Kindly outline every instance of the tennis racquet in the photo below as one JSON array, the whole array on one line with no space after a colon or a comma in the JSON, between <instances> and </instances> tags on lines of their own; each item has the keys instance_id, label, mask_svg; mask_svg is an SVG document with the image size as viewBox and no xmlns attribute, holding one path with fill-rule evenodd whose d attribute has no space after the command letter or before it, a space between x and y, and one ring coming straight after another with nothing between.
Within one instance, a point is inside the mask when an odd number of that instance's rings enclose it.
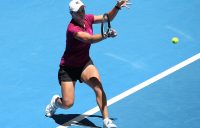
<instances>
[{"instance_id":1,"label":"tennis racquet","mask_svg":"<svg viewBox=\"0 0 200 128\"><path fill-rule=\"evenodd\" d=\"M103 37L107 37L109 32L111 28L111 26L109 16L106 12L103 16L103 19L101 25L101 33Z\"/></svg>"}]
</instances>

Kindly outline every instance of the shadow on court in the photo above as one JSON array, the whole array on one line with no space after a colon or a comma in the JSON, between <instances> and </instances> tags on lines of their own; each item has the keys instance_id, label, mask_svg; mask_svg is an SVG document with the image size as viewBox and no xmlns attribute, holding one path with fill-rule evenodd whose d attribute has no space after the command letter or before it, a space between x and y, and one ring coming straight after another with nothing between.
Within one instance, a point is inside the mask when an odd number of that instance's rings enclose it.
<instances>
[{"instance_id":1,"label":"shadow on court","mask_svg":"<svg viewBox=\"0 0 200 128\"><path fill-rule=\"evenodd\" d=\"M60 125L65 126L69 126L76 125L88 127L97 128L101 128L100 126L96 126L93 122L88 119L87 118L87 117L102 118L104 117L97 115L89 115L73 114L59 114L57 115L52 116L52 120L53 118L55 122ZM114 120L113 117L112 120Z\"/></svg>"}]
</instances>

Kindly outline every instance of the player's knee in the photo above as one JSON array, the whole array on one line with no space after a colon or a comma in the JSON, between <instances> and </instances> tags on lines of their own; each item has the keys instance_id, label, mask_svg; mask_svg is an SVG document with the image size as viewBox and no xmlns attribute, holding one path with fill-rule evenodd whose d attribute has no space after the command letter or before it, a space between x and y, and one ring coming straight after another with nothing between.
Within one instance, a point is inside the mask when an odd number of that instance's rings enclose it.
<instances>
[{"instance_id":1,"label":"player's knee","mask_svg":"<svg viewBox=\"0 0 200 128\"><path fill-rule=\"evenodd\" d=\"M67 101L63 101L63 108L66 109L67 109L73 106L74 102L73 100L69 100Z\"/></svg>"},{"instance_id":2,"label":"player's knee","mask_svg":"<svg viewBox=\"0 0 200 128\"><path fill-rule=\"evenodd\" d=\"M95 87L95 89L94 90L97 95L103 95L104 93L103 88L99 87Z\"/></svg>"}]
</instances>

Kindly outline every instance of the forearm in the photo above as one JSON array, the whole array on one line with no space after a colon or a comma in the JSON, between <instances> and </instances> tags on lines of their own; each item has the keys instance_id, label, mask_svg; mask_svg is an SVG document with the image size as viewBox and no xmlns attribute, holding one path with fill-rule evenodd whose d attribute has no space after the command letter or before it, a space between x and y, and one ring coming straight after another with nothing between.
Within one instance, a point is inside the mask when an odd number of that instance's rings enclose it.
<instances>
[{"instance_id":1,"label":"forearm","mask_svg":"<svg viewBox=\"0 0 200 128\"><path fill-rule=\"evenodd\" d=\"M113 8L112 10L108 12L110 20L111 21L114 19L120 9L120 5L118 5L118 2Z\"/></svg>"},{"instance_id":2,"label":"forearm","mask_svg":"<svg viewBox=\"0 0 200 128\"><path fill-rule=\"evenodd\" d=\"M94 34L96 35L92 35L90 38L90 39L89 43L94 44L92 43L97 43L107 38L105 37L103 37L102 34Z\"/></svg>"},{"instance_id":3,"label":"forearm","mask_svg":"<svg viewBox=\"0 0 200 128\"><path fill-rule=\"evenodd\" d=\"M75 37L77 39L85 43L94 44L92 43L97 43L107 38L101 35L102 34L97 34L91 35L87 33L83 32L80 32L76 34Z\"/></svg>"},{"instance_id":4,"label":"forearm","mask_svg":"<svg viewBox=\"0 0 200 128\"><path fill-rule=\"evenodd\" d=\"M96 34L92 35L88 33L84 32L79 32L75 34L75 37L76 39L81 41L85 43L91 43L89 44L96 43L97 43L105 39L106 39L106 37L100 34Z\"/></svg>"}]
</instances>

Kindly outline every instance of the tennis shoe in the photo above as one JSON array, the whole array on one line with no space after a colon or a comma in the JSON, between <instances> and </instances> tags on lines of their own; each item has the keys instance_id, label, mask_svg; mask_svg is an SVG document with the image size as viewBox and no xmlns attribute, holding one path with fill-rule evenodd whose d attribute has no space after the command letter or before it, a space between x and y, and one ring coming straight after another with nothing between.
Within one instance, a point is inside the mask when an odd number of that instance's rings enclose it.
<instances>
[{"instance_id":1,"label":"tennis shoe","mask_svg":"<svg viewBox=\"0 0 200 128\"><path fill-rule=\"evenodd\" d=\"M60 95L54 95L51 100L51 101L46 107L45 112L45 116L50 117L52 117L56 111L58 107L56 104L56 100L61 97L58 96Z\"/></svg>"},{"instance_id":2,"label":"tennis shoe","mask_svg":"<svg viewBox=\"0 0 200 128\"><path fill-rule=\"evenodd\" d=\"M103 122L104 122L103 128L117 128L117 126L112 122L113 121L108 118L106 118L106 120L105 118Z\"/></svg>"}]
</instances>

